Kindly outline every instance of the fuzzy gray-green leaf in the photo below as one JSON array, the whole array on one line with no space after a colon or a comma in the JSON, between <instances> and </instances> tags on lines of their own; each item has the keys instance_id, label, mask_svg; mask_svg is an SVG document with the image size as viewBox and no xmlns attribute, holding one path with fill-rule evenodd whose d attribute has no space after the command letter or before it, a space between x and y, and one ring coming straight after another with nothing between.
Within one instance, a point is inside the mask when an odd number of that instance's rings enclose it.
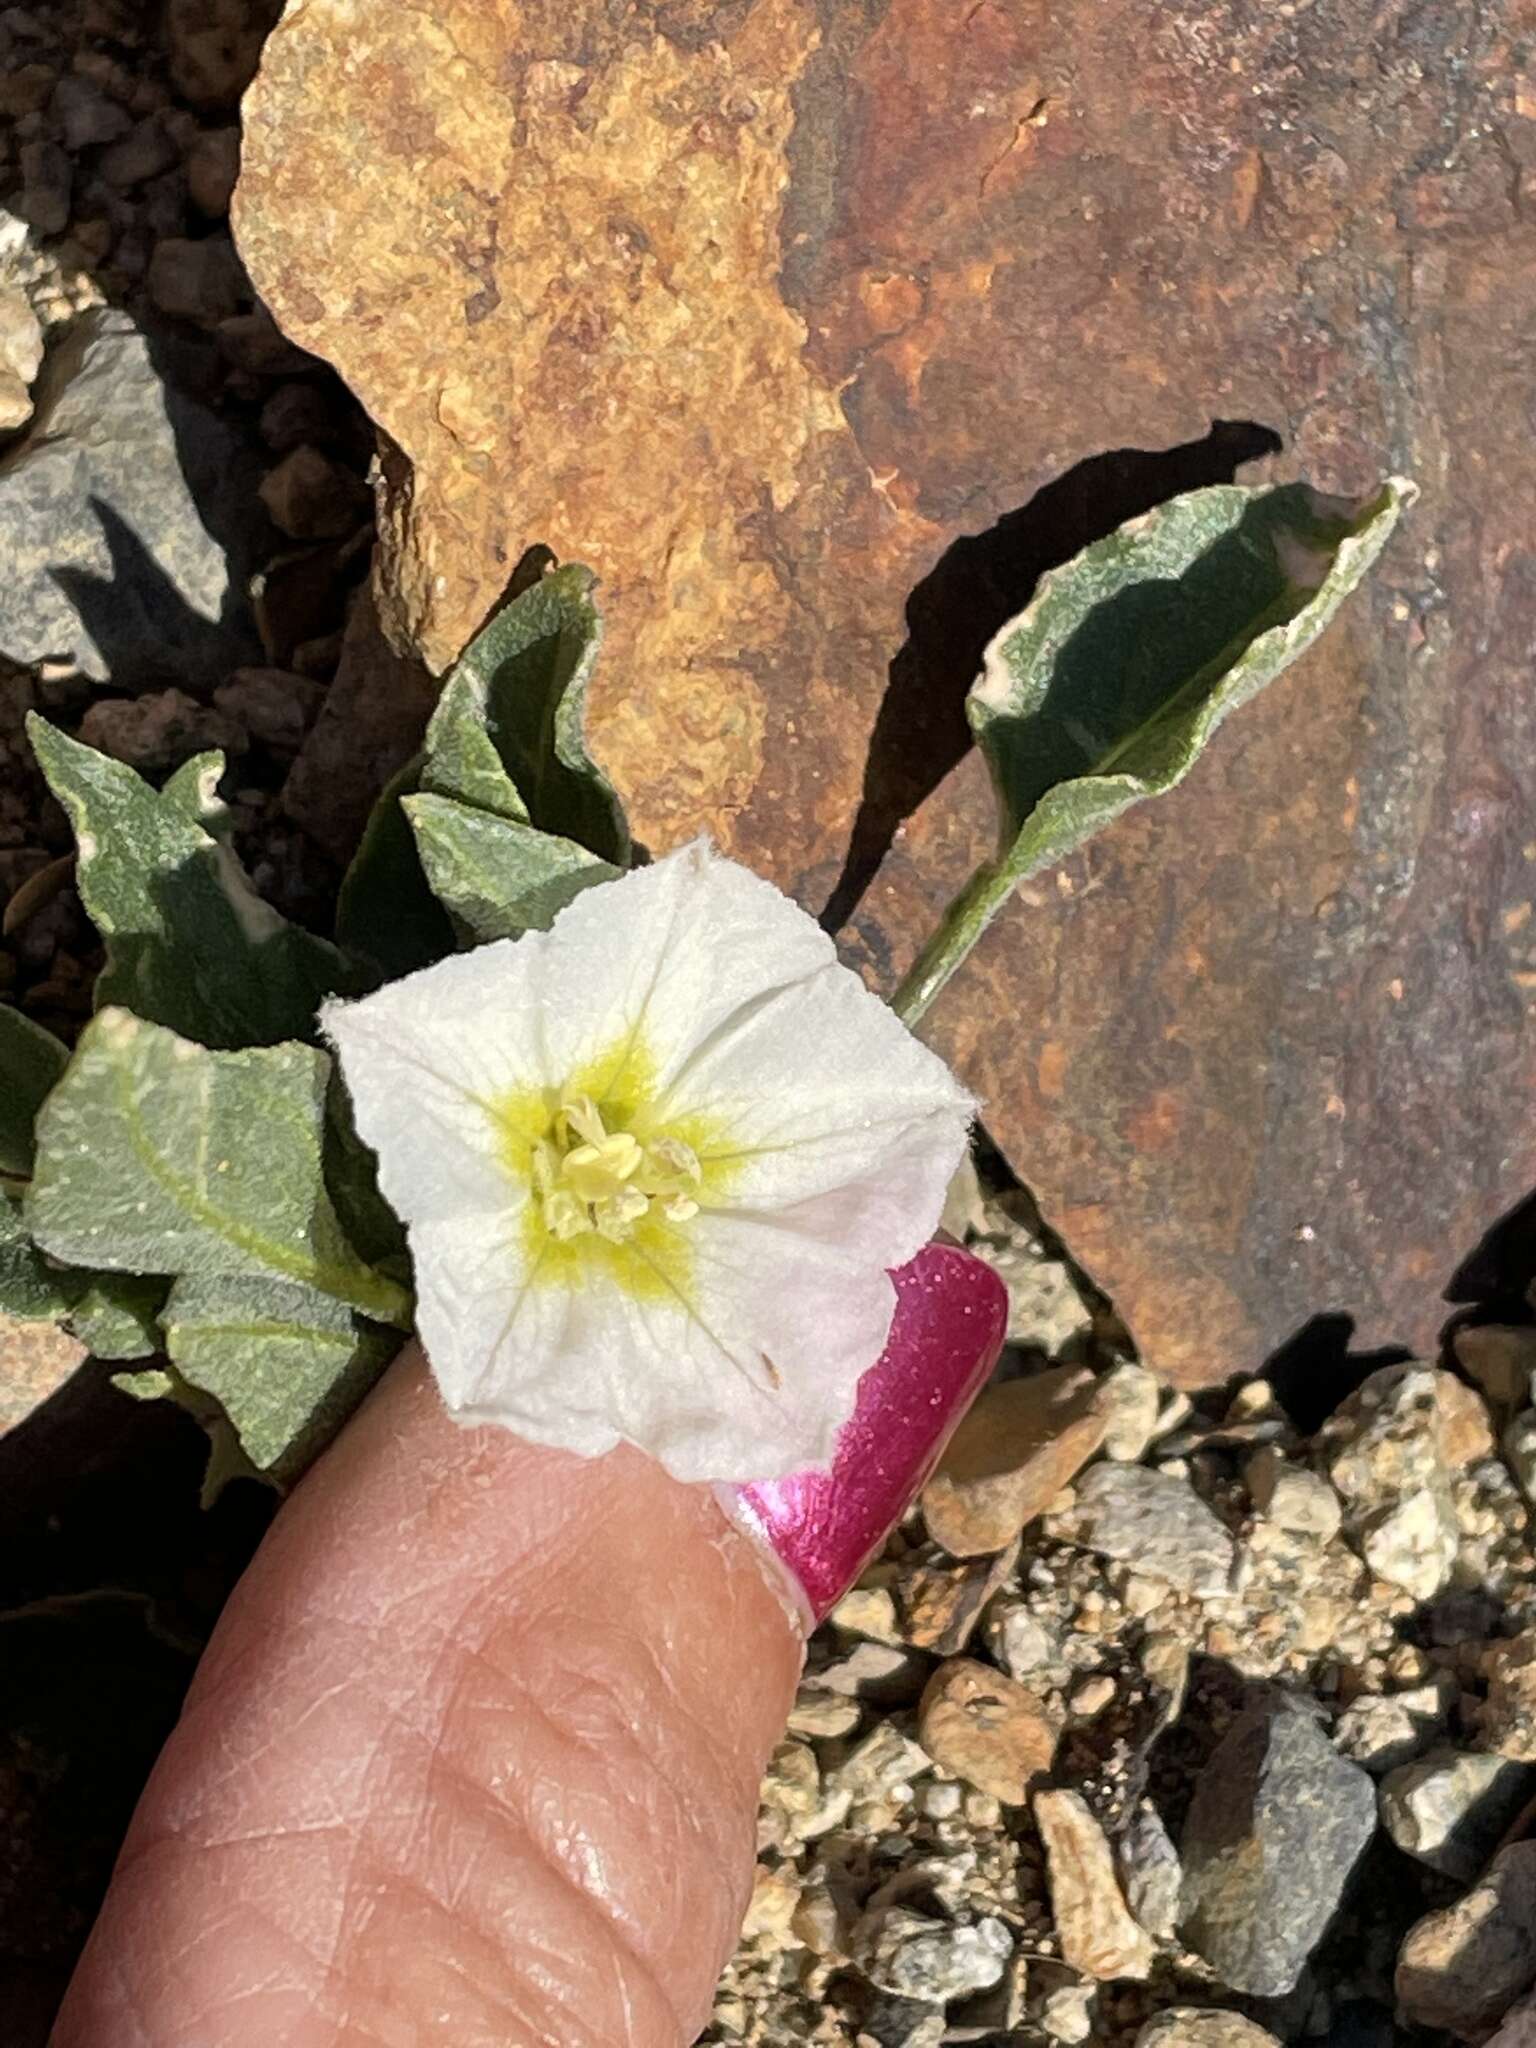
<instances>
[{"instance_id":1,"label":"fuzzy gray-green leaf","mask_svg":"<svg viewBox=\"0 0 1536 2048\"><path fill-rule=\"evenodd\" d=\"M527 807L506 769L487 728L487 711L482 673L461 663L449 674L428 730L420 788L511 820L528 822Z\"/></svg>"},{"instance_id":2,"label":"fuzzy gray-green leaf","mask_svg":"<svg viewBox=\"0 0 1536 2048\"><path fill-rule=\"evenodd\" d=\"M64 1320L69 1330L94 1356L111 1361L132 1361L152 1356L164 1349L158 1319L167 1294L167 1281L161 1276L106 1272L84 1277L87 1283L72 1303Z\"/></svg>"},{"instance_id":3,"label":"fuzzy gray-green leaf","mask_svg":"<svg viewBox=\"0 0 1536 2048\"><path fill-rule=\"evenodd\" d=\"M899 1017L914 1025L1019 882L1064 858L1127 808L1182 781L1222 721L1279 674L1316 639L1379 555L1416 487L1394 478L1372 499L1358 503L1320 498L1303 484L1262 490L1220 485L1187 494L1126 525L1043 578L1029 607L994 636L967 708L998 797L1000 849L956 898L891 1000Z\"/></svg>"},{"instance_id":4,"label":"fuzzy gray-green leaf","mask_svg":"<svg viewBox=\"0 0 1536 2048\"><path fill-rule=\"evenodd\" d=\"M547 930L559 911L588 886L616 878L621 871L570 840L434 795L420 794L403 802L428 880L438 898L476 941L515 937L530 929Z\"/></svg>"},{"instance_id":5,"label":"fuzzy gray-green leaf","mask_svg":"<svg viewBox=\"0 0 1536 2048\"><path fill-rule=\"evenodd\" d=\"M50 1265L35 1244L25 1220L20 1196L0 1187L0 1313L26 1321L56 1321L66 1313L78 1291L80 1278Z\"/></svg>"},{"instance_id":6,"label":"fuzzy gray-green leaf","mask_svg":"<svg viewBox=\"0 0 1536 2048\"><path fill-rule=\"evenodd\" d=\"M67 1262L125 1272L205 1276L250 1272L311 1286L381 1320L406 1321L410 1304L402 1289L364 1264L346 1240L325 1188L322 1161L325 1093L331 1064L319 1050L297 1044L215 1053L117 1008L94 1018L39 1120L36 1170L27 1199L26 1219L42 1249Z\"/></svg>"},{"instance_id":7,"label":"fuzzy gray-green leaf","mask_svg":"<svg viewBox=\"0 0 1536 2048\"><path fill-rule=\"evenodd\" d=\"M195 778L168 792L155 790L132 769L68 738L33 713L28 733L50 786L71 817L79 849L77 880L84 905L107 942L107 963L97 983L98 1004L117 1004L217 1048L272 1043L312 1035L319 1000L344 985L345 969L336 948L291 924L257 896L232 853L199 822Z\"/></svg>"},{"instance_id":8,"label":"fuzzy gray-green leaf","mask_svg":"<svg viewBox=\"0 0 1536 2048\"><path fill-rule=\"evenodd\" d=\"M340 944L391 979L414 971L454 951L455 929L427 883L400 798L418 790L424 761L419 755L406 764L388 783L375 804L354 857L340 886L335 930Z\"/></svg>"},{"instance_id":9,"label":"fuzzy gray-green leaf","mask_svg":"<svg viewBox=\"0 0 1536 2048\"><path fill-rule=\"evenodd\" d=\"M401 1343L400 1333L368 1323L333 1298L310 1287L256 1275L224 1275L178 1279L163 1315L167 1351L180 1377L217 1400L254 1468L282 1484L297 1476L352 1411Z\"/></svg>"},{"instance_id":10,"label":"fuzzy gray-green leaf","mask_svg":"<svg viewBox=\"0 0 1536 2048\"><path fill-rule=\"evenodd\" d=\"M1365 505L1322 499L1302 484L1261 490L1221 485L1185 494L1115 532L1045 578L1027 610L995 636L969 700L969 716L994 778L1002 815L1002 862L1016 881L1057 861L1127 806L1181 781L1223 719L1254 696L1312 643L1375 562L1413 488L1395 479Z\"/></svg>"},{"instance_id":11,"label":"fuzzy gray-green leaf","mask_svg":"<svg viewBox=\"0 0 1536 2048\"><path fill-rule=\"evenodd\" d=\"M219 785L225 772L226 763L223 751L211 750L190 758L174 771L161 786L161 796L181 809L188 818L216 838L226 837L232 820L230 810L219 794Z\"/></svg>"},{"instance_id":12,"label":"fuzzy gray-green leaf","mask_svg":"<svg viewBox=\"0 0 1536 2048\"><path fill-rule=\"evenodd\" d=\"M569 839L618 867L629 864L630 842L619 798L587 752L584 729L586 694L602 635L590 570L572 564L552 571L502 609L468 646L451 674L427 734L422 788Z\"/></svg>"},{"instance_id":13,"label":"fuzzy gray-green leaf","mask_svg":"<svg viewBox=\"0 0 1536 2048\"><path fill-rule=\"evenodd\" d=\"M67 1048L52 1034L11 1005L0 1003L0 1174L23 1178L31 1173L34 1148L34 1121L44 1100L61 1075L68 1058Z\"/></svg>"}]
</instances>

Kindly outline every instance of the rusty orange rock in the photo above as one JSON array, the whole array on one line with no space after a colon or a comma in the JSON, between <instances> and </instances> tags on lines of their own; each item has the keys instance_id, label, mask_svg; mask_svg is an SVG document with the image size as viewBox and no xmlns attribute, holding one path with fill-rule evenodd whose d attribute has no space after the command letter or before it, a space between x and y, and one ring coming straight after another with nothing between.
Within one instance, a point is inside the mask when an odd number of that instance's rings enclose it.
<instances>
[{"instance_id":1,"label":"rusty orange rock","mask_svg":"<svg viewBox=\"0 0 1536 2048\"><path fill-rule=\"evenodd\" d=\"M987 1103L988 1123L1163 1374L1197 1382L1249 1367L1321 1311L1353 1318L1360 1342L1428 1343L1455 1263L1536 1177L1531 1008L1536 997L1529 646L1536 635L1536 445L1529 431L1528 337L1536 317L1536 95L1517 0L1445 0L1431 38L1406 0L1339 19L1185 0L987 0L959 11L927 0L448 1L428 12L367 0L303 0L273 34L249 101L236 229L252 273L290 337L332 359L385 434L383 593L389 627L448 661L534 542L596 568L610 623L593 739L653 849L701 829L821 911L869 979L888 989L991 840L992 806L960 712L982 645L1046 569L1117 520L1284 444L1283 464L1347 492L1401 470L1426 491L1373 589L1302 666L1231 726L1182 790L1121 822L1011 908L926 1027Z\"/></svg>"}]
</instances>

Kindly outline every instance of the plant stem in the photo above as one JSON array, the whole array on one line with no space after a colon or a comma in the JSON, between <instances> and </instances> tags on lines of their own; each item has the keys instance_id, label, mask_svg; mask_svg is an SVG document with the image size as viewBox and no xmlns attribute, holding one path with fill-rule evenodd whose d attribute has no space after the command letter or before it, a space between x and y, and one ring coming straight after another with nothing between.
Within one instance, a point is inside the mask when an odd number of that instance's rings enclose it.
<instances>
[{"instance_id":1,"label":"plant stem","mask_svg":"<svg viewBox=\"0 0 1536 2048\"><path fill-rule=\"evenodd\" d=\"M1001 865L989 864L980 867L946 910L934 934L925 945L890 1000L893 1011L909 1028L915 1029L936 996L965 959L991 921L1013 893L1016 881Z\"/></svg>"},{"instance_id":2,"label":"plant stem","mask_svg":"<svg viewBox=\"0 0 1536 2048\"><path fill-rule=\"evenodd\" d=\"M414 1329L414 1299L410 1292L370 1269L367 1282L345 1284L345 1291L336 1290L348 1303L370 1318L408 1334Z\"/></svg>"}]
</instances>

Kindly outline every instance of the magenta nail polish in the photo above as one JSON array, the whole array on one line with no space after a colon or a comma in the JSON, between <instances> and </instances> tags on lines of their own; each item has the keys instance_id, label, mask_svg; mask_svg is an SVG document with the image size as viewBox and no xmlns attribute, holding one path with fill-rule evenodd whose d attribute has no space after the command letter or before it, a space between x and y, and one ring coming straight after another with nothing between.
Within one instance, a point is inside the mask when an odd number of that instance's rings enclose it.
<instances>
[{"instance_id":1,"label":"magenta nail polish","mask_svg":"<svg viewBox=\"0 0 1536 2048\"><path fill-rule=\"evenodd\" d=\"M841 1433L831 1470L805 1472L720 1493L730 1517L765 1544L791 1573L819 1623L883 1542L929 1475L953 1429L990 1373L1003 1343L1007 1316L1007 1294L993 1270L958 1247L933 1243L893 1275L899 1298L885 1352L860 1382L855 1412Z\"/></svg>"}]
</instances>

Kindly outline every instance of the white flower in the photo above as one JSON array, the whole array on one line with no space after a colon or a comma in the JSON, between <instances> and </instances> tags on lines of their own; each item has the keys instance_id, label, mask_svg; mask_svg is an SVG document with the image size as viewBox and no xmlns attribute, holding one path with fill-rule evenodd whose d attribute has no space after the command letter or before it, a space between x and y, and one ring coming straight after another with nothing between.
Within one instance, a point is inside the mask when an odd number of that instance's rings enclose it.
<instances>
[{"instance_id":1,"label":"white flower","mask_svg":"<svg viewBox=\"0 0 1536 2048\"><path fill-rule=\"evenodd\" d=\"M418 1286L418 1327L449 1410L465 1423L499 1422L534 1440L591 1455L628 1440L686 1480L753 1480L827 1463L861 1377L883 1350L896 1298L889 1275L931 1237L974 1105L949 1073L845 967L815 922L766 882L700 843L580 895L545 932L482 946L324 1013L365 1139L378 1151L383 1192L407 1224Z\"/></svg>"}]
</instances>

